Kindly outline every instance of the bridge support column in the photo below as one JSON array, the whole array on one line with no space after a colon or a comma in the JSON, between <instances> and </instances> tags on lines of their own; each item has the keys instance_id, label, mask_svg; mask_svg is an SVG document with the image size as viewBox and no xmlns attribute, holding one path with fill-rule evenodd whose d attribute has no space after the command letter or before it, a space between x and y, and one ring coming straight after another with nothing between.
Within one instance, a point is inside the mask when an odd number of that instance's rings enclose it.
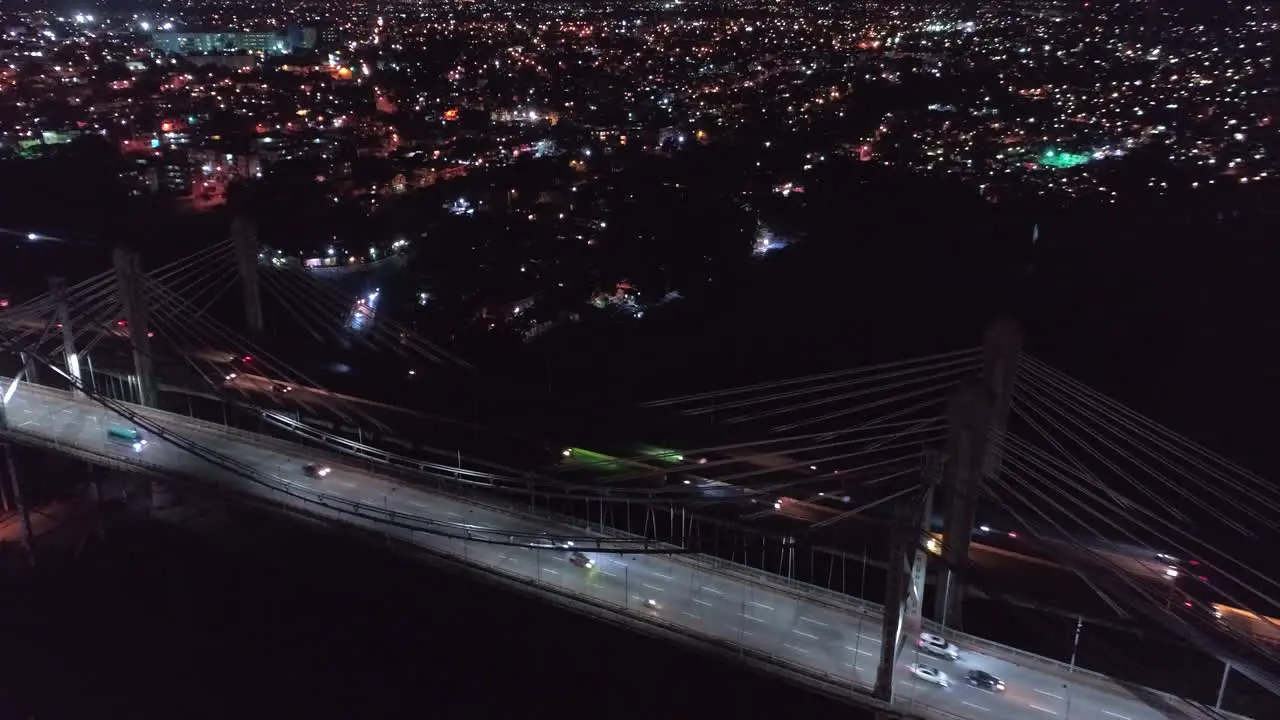
<instances>
[{"instance_id":1,"label":"bridge support column","mask_svg":"<svg viewBox=\"0 0 1280 720\"><path fill-rule=\"evenodd\" d=\"M38 363L35 357L30 352L21 352L20 355L23 362L23 372L28 383L33 384L38 384Z\"/></svg>"},{"instance_id":2,"label":"bridge support column","mask_svg":"<svg viewBox=\"0 0 1280 720\"><path fill-rule=\"evenodd\" d=\"M910 631L908 627L914 614L914 632L918 633L925 564L924 559L918 557L918 549L921 543L920 527L927 522L926 506L931 505L932 487L926 478L922 496L912 501L903 501L896 506L891 547L886 575L886 595L884 603L881 650L873 696L885 702L893 702L896 663ZM919 577L919 590L916 589L917 573Z\"/></svg>"},{"instance_id":3,"label":"bridge support column","mask_svg":"<svg viewBox=\"0 0 1280 720\"><path fill-rule=\"evenodd\" d=\"M260 293L259 279L257 274L259 250L256 227L248 217L240 215L233 220L231 234L242 292L245 309L247 328L254 333L261 333L263 329L263 314Z\"/></svg>"},{"instance_id":4,"label":"bridge support column","mask_svg":"<svg viewBox=\"0 0 1280 720\"><path fill-rule=\"evenodd\" d=\"M76 351L73 332L65 294L66 286L65 279L58 277L50 277L49 283L56 305L56 318L61 327L65 363L68 374L73 380L72 394L75 399L83 396L80 388L82 384L79 357Z\"/></svg>"},{"instance_id":5,"label":"bridge support column","mask_svg":"<svg viewBox=\"0 0 1280 720\"><path fill-rule=\"evenodd\" d=\"M992 325L986 332L984 366L980 376L962 384L952 398L949 407L950 434L942 483L947 496L942 553L944 560L940 572L935 605L935 620L945 626L960 626L964 588L956 572L968 566L970 542L975 522L978 497L984 476L996 476L1001 469L1003 439L1021 346L1021 333L1012 321L1002 321Z\"/></svg>"},{"instance_id":6,"label":"bridge support column","mask_svg":"<svg viewBox=\"0 0 1280 720\"><path fill-rule=\"evenodd\" d=\"M122 300L133 352L135 374L138 383L140 404L146 407L156 407L158 392L153 367L149 339L149 307L144 286L145 280L138 255L118 248L114 251L114 261L116 270L119 294Z\"/></svg>"},{"instance_id":7,"label":"bridge support column","mask_svg":"<svg viewBox=\"0 0 1280 720\"><path fill-rule=\"evenodd\" d=\"M35 565L35 557L33 549L33 533L30 516L22 496L21 487L17 473L11 445L4 442L3 447L6 468L9 484L9 488L20 515L23 545L31 565Z\"/></svg>"}]
</instances>

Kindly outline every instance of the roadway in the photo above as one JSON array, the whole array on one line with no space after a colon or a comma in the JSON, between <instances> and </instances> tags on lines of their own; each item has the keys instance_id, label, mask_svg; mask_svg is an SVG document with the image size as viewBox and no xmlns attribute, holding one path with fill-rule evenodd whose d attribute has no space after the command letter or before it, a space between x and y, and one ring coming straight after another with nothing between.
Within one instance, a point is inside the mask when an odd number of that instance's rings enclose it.
<instances>
[{"instance_id":1,"label":"roadway","mask_svg":"<svg viewBox=\"0 0 1280 720\"><path fill-rule=\"evenodd\" d=\"M748 582L695 566L687 560L664 555L592 555L595 567L583 569L571 563L568 549L499 546L407 530L390 530L429 549L457 556L519 578L530 579L660 620L847 681L854 688L871 688L881 646L879 614ZM1186 715L1168 715L1145 705L1116 684L1052 674L963 647L957 663L920 657L910 645L899 660L895 701L901 705L917 703L965 718L1097 720L1155 720L1166 717L1213 718L1178 700ZM256 443L216 426L169 415L165 427L209 449L254 467L259 473L341 498L444 523L457 523L515 533L583 534L546 521L514 516L496 509L447 498L326 459L334 471L325 478L307 478L301 467L317 458L308 448L266 438ZM236 482L239 490L305 506L310 513L324 509L246 481L156 438L139 453L106 440L106 422L114 415L90 401L71 401L64 392L22 384L6 407L11 431L50 439L129 461L140 461L182 474L200 473L216 482ZM1005 680L1008 690L998 695L965 685L962 678L968 669L983 669ZM955 683L944 689L915 679L906 667L916 661L943 669ZM344 515L344 521L373 526L378 521ZM658 603L656 610L645 605L650 598Z\"/></svg>"}]
</instances>

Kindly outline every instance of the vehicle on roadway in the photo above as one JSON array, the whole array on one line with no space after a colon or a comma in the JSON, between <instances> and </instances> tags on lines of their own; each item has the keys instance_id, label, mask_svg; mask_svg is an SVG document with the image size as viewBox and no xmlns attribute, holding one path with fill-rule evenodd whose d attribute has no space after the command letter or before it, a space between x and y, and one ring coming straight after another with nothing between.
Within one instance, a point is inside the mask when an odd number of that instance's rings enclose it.
<instances>
[{"instance_id":1,"label":"vehicle on roadway","mask_svg":"<svg viewBox=\"0 0 1280 720\"><path fill-rule=\"evenodd\" d=\"M584 554L580 552L574 552L570 557L570 562L575 566L589 569L594 567L594 562Z\"/></svg>"},{"instance_id":2,"label":"vehicle on roadway","mask_svg":"<svg viewBox=\"0 0 1280 720\"><path fill-rule=\"evenodd\" d=\"M115 425L109 425L107 431L107 437L108 441L118 444L131 446L135 452L140 452L148 442L142 435L140 431L135 428L128 428Z\"/></svg>"},{"instance_id":3,"label":"vehicle on roadway","mask_svg":"<svg viewBox=\"0 0 1280 720\"><path fill-rule=\"evenodd\" d=\"M653 610L660 610L662 606L654 599L650 598L644 600L643 604L646 609Z\"/></svg>"},{"instance_id":4,"label":"vehicle on roadway","mask_svg":"<svg viewBox=\"0 0 1280 720\"><path fill-rule=\"evenodd\" d=\"M917 644L919 648L933 654L954 661L959 659L959 651L957 647L942 637L928 633L921 633Z\"/></svg>"},{"instance_id":5,"label":"vehicle on roadway","mask_svg":"<svg viewBox=\"0 0 1280 720\"><path fill-rule=\"evenodd\" d=\"M939 686L945 688L950 686L951 682L946 673L934 667L927 665L912 664L909 668L910 672L916 677L922 680Z\"/></svg>"},{"instance_id":6,"label":"vehicle on roadway","mask_svg":"<svg viewBox=\"0 0 1280 720\"><path fill-rule=\"evenodd\" d=\"M322 478L326 476L332 471L330 467L309 463L303 466L303 471L306 476L317 478Z\"/></svg>"},{"instance_id":7,"label":"vehicle on roadway","mask_svg":"<svg viewBox=\"0 0 1280 720\"><path fill-rule=\"evenodd\" d=\"M293 390L292 386L286 384L280 383L275 383L271 386L273 391L279 393L288 393Z\"/></svg>"},{"instance_id":8,"label":"vehicle on roadway","mask_svg":"<svg viewBox=\"0 0 1280 720\"><path fill-rule=\"evenodd\" d=\"M1005 689L1005 683L997 677L983 670L974 669L968 672L966 678L969 684L984 690L992 692L1003 692Z\"/></svg>"}]
</instances>

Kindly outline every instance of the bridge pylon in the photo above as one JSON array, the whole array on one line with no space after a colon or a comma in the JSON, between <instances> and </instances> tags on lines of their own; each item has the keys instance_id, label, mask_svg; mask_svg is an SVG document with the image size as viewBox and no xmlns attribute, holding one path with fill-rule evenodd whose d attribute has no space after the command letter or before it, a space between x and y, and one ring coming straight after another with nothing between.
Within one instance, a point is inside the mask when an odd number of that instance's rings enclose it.
<instances>
[{"instance_id":1,"label":"bridge pylon","mask_svg":"<svg viewBox=\"0 0 1280 720\"><path fill-rule=\"evenodd\" d=\"M1022 342L1020 328L1012 320L1002 320L991 325L986 332L984 347L984 362L981 374L961 384L953 395L948 407L949 435L941 485L946 496L942 557L935 599L935 620L943 626L958 626L961 621L964 586L955 573L969 565L969 549L983 477L997 476L1001 470L1003 441Z\"/></svg>"},{"instance_id":2,"label":"bridge pylon","mask_svg":"<svg viewBox=\"0 0 1280 720\"><path fill-rule=\"evenodd\" d=\"M257 274L259 248L256 224L246 215L236 215L231 228L231 237L241 286L247 326L252 333L261 333L263 329L263 315L258 272Z\"/></svg>"},{"instance_id":3,"label":"bridge pylon","mask_svg":"<svg viewBox=\"0 0 1280 720\"><path fill-rule=\"evenodd\" d=\"M139 391L139 404L145 407L157 407L158 389L153 368L149 339L149 308L144 287L145 277L142 271L140 257L136 254L117 247L113 255L117 278L118 290L122 303L133 352L135 375Z\"/></svg>"},{"instance_id":4,"label":"bridge pylon","mask_svg":"<svg viewBox=\"0 0 1280 720\"><path fill-rule=\"evenodd\" d=\"M922 547L928 531L937 476L926 463L923 469L920 495L910 500L903 500L896 505L892 539L886 579L886 596L884 605L881 650L873 696L890 704L893 699L897 661L907 638L918 634L921 628L923 597L927 561Z\"/></svg>"},{"instance_id":5,"label":"bridge pylon","mask_svg":"<svg viewBox=\"0 0 1280 720\"><path fill-rule=\"evenodd\" d=\"M72 388L73 397L81 397L81 371L79 359L75 345L75 337L72 327L66 296L66 284L65 279L58 277L50 277L48 281L56 304L55 309L57 321L61 327L65 363L68 374L74 381Z\"/></svg>"}]
</instances>

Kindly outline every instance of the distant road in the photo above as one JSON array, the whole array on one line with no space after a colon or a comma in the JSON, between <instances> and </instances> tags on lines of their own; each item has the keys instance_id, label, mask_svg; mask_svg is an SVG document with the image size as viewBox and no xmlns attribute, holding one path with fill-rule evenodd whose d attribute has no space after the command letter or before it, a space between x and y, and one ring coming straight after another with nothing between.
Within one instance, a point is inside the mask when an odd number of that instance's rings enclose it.
<instances>
[{"instance_id":1,"label":"distant road","mask_svg":"<svg viewBox=\"0 0 1280 720\"><path fill-rule=\"evenodd\" d=\"M734 643L784 663L829 676L858 690L872 686L881 643L879 611L850 600L806 596L799 591L746 580L741 574L694 567L691 560L667 556L590 556L595 567L583 568L570 563L571 550L498 546L393 527L369 515L377 510L429 524L479 532L581 535L577 530L446 497L363 471L336 458L322 460L334 470L324 478L307 478L302 466L319 459L319 454L301 446L161 412L137 409L190 440L253 468L276 487L287 485L331 498L329 505L363 504L362 515L318 505L251 482L156 438L140 452L106 441L107 422L130 425L89 400L72 401L65 392L23 383L7 406L9 434L28 441L49 441L101 457L186 475L197 475L238 491L401 536L423 546L515 577L607 603L634 616L648 617L690 633ZM1123 687L1087 672L1061 673L1053 662L986 644L981 649L961 643L962 657L955 664L904 651L897 677L899 704L917 704L963 718L1007 720L1060 717L1064 720L1148 720L1215 717L1184 702L1161 696L1169 705L1160 711L1144 704ZM997 695L963 684L963 675L970 669L983 669L1005 680L1009 690ZM945 689L913 679L906 666L917 661L946 671L957 684ZM658 608L647 608L646 600L656 600Z\"/></svg>"}]
</instances>

